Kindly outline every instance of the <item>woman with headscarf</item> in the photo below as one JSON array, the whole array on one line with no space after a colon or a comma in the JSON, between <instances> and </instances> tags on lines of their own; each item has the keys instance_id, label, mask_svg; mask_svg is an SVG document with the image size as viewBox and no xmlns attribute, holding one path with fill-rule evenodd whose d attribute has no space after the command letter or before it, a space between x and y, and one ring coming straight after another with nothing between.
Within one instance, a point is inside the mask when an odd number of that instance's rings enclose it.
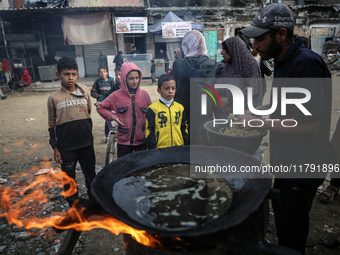
<instances>
[{"instance_id":1,"label":"woman with headscarf","mask_svg":"<svg viewBox=\"0 0 340 255\"><path fill-rule=\"evenodd\" d=\"M184 58L183 57L183 56L181 48L176 48L178 49L174 50L174 56L175 60L180 59Z\"/></svg>"},{"instance_id":2,"label":"woman with headscarf","mask_svg":"<svg viewBox=\"0 0 340 255\"><path fill-rule=\"evenodd\" d=\"M241 89L245 97L245 109L248 109L247 104L247 88L251 86L253 90L252 93L253 103L254 107L261 105L263 96L262 91L261 72L258 64L244 42L239 37L231 37L222 42L222 49L221 54L226 62L221 72L221 77L224 83L235 85ZM222 99L223 105L222 109L215 111L215 117L220 118L227 118L232 111L232 106L233 98L231 92L226 89L224 90L220 89L218 91Z\"/></svg>"},{"instance_id":3,"label":"woman with headscarf","mask_svg":"<svg viewBox=\"0 0 340 255\"><path fill-rule=\"evenodd\" d=\"M178 49L174 50L174 61L179 60L177 59L182 59L183 57L183 56L181 48L176 48ZM169 69L168 71L168 75L169 74L173 75L173 69Z\"/></svg>"},{"instance_id":4,"label":"woman with headscarf","mask_svg":"<svg viewBox=\"0 0 340 255\"><path fill-rule=\"evenodd\" d=\"M212 119L212 111L208 110L208 115L201 115L201 101L200 96L201 90L195 87L200 84L195 84L191 90L190 83L190 78L211 78L215 77L215 70L216 62L207 56L207 52L206 43L203 35L199 31L193 30L187 33L183 38L181 47L184 58L176 60L173 64L173 74L176 80L177 89L176 93L175 100L184 106L184 111L188 120L189 129L192 133L194 127L195 132L201 132L199 140L193 141L190 144L202 144L206 143L203 137L206 137L203 128L203 124L207 121ZM191 112L196 116L190 116L190 107L196 110ZM196 99L190 101L190 97Z\"/></svg>"}]
</instances>

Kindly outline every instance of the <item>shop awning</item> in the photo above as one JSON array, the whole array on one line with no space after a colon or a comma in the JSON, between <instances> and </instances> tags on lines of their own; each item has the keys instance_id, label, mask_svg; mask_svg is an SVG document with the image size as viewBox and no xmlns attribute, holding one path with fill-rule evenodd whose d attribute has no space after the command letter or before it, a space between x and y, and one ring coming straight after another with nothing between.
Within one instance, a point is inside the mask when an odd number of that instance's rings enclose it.
<instances>
[{"instance_id":1,"label":"shop awning","mask_svg":"<svg viewBox=\"0 0 340 255\"><path fill-rule=\"evenodd\" d=\"M183 22L184 20L180 18L175 14L171 11L169 11L162 20L148 27L148 31L154 34L161 34L162 32L162 23L165 22ZM204 26L201 24L194 24L193 22L192 27L192 29L195 30L203 31L204 30Z\"/></svg>"},{"instance_id":2,"label":"shop awning","mask_svg":"<svg viewBox=\"0 0 340 255\"><path fill-rule=\"evenodd\" d=\"M85 15L74 15L70 16L66 15L62 16L62 28L64 36L64 41L67 40L68 44L73 45L84 45L100 43L109 40L113 41L112 29L110 22L110 14L107 12L98 13Z\"/></svg>"}]
</instances>

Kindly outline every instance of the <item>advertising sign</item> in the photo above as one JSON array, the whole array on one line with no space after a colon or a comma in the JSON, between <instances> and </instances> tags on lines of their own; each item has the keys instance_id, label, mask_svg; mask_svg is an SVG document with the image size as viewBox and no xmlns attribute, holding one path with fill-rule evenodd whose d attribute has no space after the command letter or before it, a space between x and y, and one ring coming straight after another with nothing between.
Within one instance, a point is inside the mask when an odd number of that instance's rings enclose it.
<instances>
[{"instance_id":1,"label":"advertising sign","mask_svg":"<svg viewBox=\"0 0 340 255\"><path fill-rule=\"evenodd\" d=\"M148 31L147 21L147 17L117 17L115 18L116 28L116 33L147 33Z\"/></svg>"},{"instance_id":2,"label":"advertising sign","mask_svg":"<svg viewBox=\"0 0 340 255\"><path fill-rule=\"evenodd\" d=\"M162 25L162 37L165 38L182 38L188 32L192 30L192 22L163 22Z\"/></svg>"}]
</instances>

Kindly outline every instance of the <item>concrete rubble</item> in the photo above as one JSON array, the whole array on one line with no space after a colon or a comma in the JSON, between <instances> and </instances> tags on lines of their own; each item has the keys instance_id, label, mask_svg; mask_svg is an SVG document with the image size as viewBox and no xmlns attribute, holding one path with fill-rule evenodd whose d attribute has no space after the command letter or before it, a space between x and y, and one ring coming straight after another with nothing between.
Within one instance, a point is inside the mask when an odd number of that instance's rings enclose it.
<instances>
[{"instance_id":1,"label":"concrete rubble","mask_svg":"<svg viewBox=\"0 0 340 255\"><path fill-rule=\"evenodd\" d=\"M326 58L324 58L325 62L327 65L332 75L336 76L340 76L340 55L332 54L328 54L331 55Z\"/></svg>"}]
</instances>

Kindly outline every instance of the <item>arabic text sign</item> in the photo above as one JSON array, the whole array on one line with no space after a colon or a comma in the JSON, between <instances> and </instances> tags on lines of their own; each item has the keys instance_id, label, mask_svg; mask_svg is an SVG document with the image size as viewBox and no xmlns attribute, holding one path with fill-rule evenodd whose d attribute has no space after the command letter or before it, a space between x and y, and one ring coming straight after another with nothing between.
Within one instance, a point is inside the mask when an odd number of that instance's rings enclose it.
<instances>
[{"instance_id":1,"label":"arabic text sign","mask_svg":"<svg viewBox=\"0 0 340 255\"><path fill-rule=\"evenodd\" d=\"M179 38L184 37L184 35L188 32L192 30L192 22L163 22L162 25L162 37L165 38Z\"/></svg>"},{"instance_id":2,"label":"arabic text sign","mask_svg":"<svg viewBox=\"0 0 340 255\"><path fill-rule=\"evenodd\" d=\"M115 18L116 26L116 33L147 33L148 31L147 21L147 17L117 17Z\"/></svg>"}]
</instances>

